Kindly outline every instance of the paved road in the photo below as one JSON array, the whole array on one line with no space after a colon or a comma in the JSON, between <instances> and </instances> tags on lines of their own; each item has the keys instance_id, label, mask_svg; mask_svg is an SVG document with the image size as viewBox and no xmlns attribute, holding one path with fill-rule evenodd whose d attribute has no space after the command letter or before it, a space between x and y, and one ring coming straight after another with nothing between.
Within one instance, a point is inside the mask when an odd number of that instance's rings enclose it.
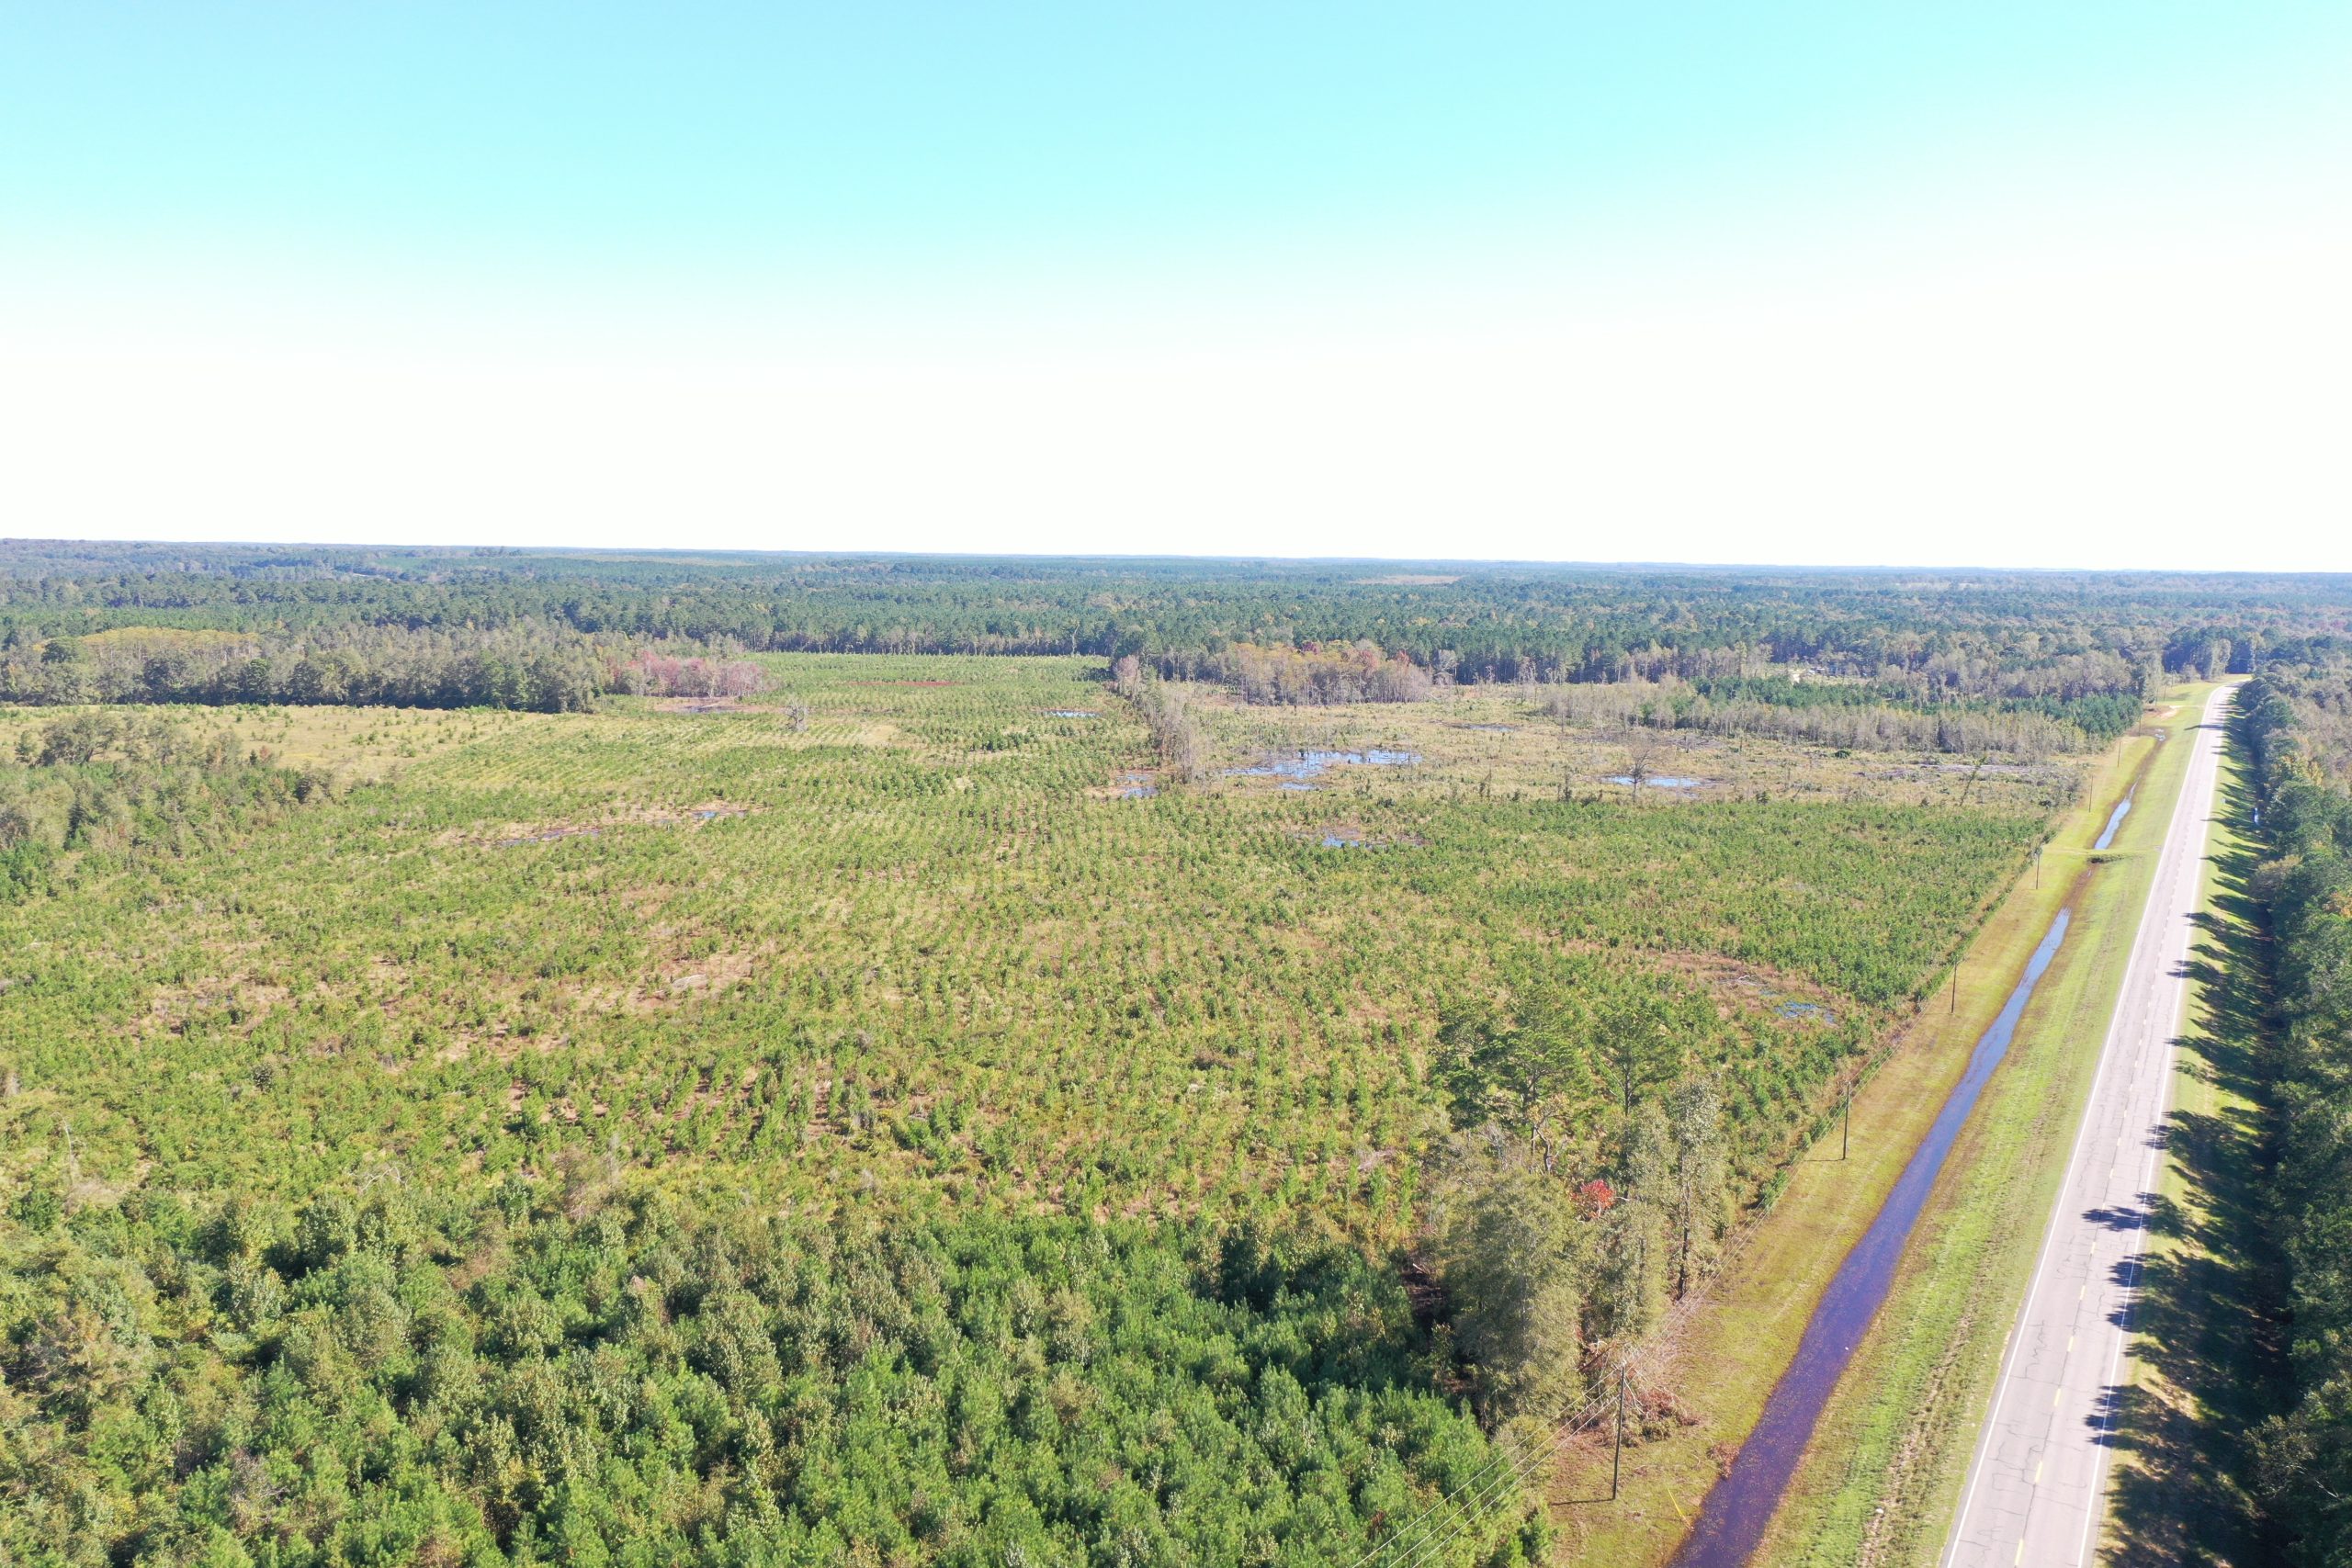
<instances>
[{"instance_id":1,"label":"paved road","mask_svg":"<svg viewBox=\"0 0 2352 1568\"><path fill-rule=\"evenodd\" d=\"M2193 749L2100 1058L2090 1100L1975 1454L1944 1561L1951 1568L2079 1568L2093 1557L2111 1453L2111 1421L2164 1131L2174 1043L2184 1013L2188 958L2230 691L2216 692L2201 727L2191 731Z\"/></svg>"}]
</instances>

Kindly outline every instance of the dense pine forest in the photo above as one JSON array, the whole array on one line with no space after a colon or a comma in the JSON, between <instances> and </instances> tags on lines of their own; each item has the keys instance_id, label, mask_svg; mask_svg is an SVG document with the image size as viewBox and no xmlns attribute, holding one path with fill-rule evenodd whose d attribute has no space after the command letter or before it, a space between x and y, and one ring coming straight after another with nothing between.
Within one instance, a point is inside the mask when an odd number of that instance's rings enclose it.
<instances>
[{"instance_id":1,"label":"dense pine forest","mask_svg":"<svg viewBox=\"0 0 2352 1568\"><path fill-rule=\"evenodd\" d=\"M2338 658L2320 662L2269 664L2241 695L2239 730L2255 761L2260 801L2259 831L2267 853L2250 888L2269 928L2274 1010L2270 1073L2278 1158L2268 1198L2285 1259L2290 1410L2260 1433L2259 1449L2270 1511L2292 1533L2296 1561L2318 1567L2352 1562L2352 1124L2346 1118L2352 1100L2352 661Z\"/></svg>"},{"instance_id":2,"label":"dense pine forest","mask_svg":"<svg viewBox=\"0 0 2352 1568\"><path fill-rule=\"evenodd\" d=\"M1553 1525L1513 1457L1695 1292L2073 800L2092 761L2167 680L2260 667L2246 722L2266 750L2279 931L2320 984L2343 839L2340 659L2352 585L2323 580L327 550L10 543L0 558L0 1560L35 1563L1351 1563L1407 1539L1415 1562L1541 1562ZM2312 1400L2273 1442L2280 1487L2334 1496L2326 1115L2315 1109L2286 1169L2308 1174L2298 1290L2312 1292ZM2312 1025L2310 1104L2330 1067Z\"/></svg>"},{"instance_id":3,"label":"dense pine forest","mask_svg":"<svg viewBox=\"0 0 2352 1568\"><path fill-rule=\"evenodd\" d=\"M1390 699L1438 682L1691 682L1701 701L1796 708L1955 703L2048 716L2108 739L2162 673L2219 674L2346 631L2346 584L2319 578L2007 573L1824 572L1430 563L980 558L242 547L0 541L0 699L19 701L316 702L562 709L578 705L600 682L590 649L682 641L761 651L1140 656L1164 676L1228 682L1257 702ZM1804 672L1841 678L1833 696L1797 688Z\"/></svg>"}]
</instances>

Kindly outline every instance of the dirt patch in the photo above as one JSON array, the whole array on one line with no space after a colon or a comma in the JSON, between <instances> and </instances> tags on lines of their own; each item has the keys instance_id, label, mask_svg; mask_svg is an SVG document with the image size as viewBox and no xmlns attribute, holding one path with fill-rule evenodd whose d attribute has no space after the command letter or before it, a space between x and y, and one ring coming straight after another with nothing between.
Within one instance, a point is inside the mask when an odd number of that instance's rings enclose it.
<instances>
[{"instance_id":1,"label":"dirt patch","mask_svg":"<svg viewBox=\"0 0 2352 1568\"><path fill-rule=\"evenodd\" d=\"M532 843L557 841L568 838L599 836L605 829L599 825L568 825L523 832L485 840L491 848L505 848Z\"/></svg>"},{"instance_id":2,"label":"dirt patch","mask_svg":"<svg viewBox=\"0 0 2352 1568\"><path fill-rule=\"evenodd\" d=\"M769 713L780 711L774 704L752 703L741 697L722 696L674 696L656 700L654 705L657 712L675 714L707 715L750 713Z\"/></svg>"},{"instance_id":3,"label":"dirt patch","mask_svg":"<svg viewBox=\"0 0 2352 1568\"><path fill-rule=\"evenodd\" d=\"M1769 1011L1783 1020L1826 1023L1834 1021L1839 1011L1855 1007L1851 999L1806 978L1768 965L1740 961L1720 954L1683 950L1632 949L1638 961L1693 979L1724 1000L1752 1011ZM1571 951L1625 953L1628 950L1594 942L1566 943Z\"/></svg>"},{"instance_id":4,"label":"dirt patch","mask_svg":"<svg viewBox=\"0 0 2352 1568\"><path fill-rule=\"evenodd\" d=\"M158 986L151 992L142 1021L147 1027L175 1034L183 1033L188 1022L198 1013L228 1011L228 1021L250 1035L264 1019L293 1003L293 992L284 986L250 980L238 974L202 983ZM0 992L9 988L9 982L0 981Z\"/></svg>"},{"instance_id":5,"label":"dirt patch","mask_svg":"<svg viewBox=\"0 0 2352 1568\"><path fill-rule=\"evenodd\" d=\"M1381 836L1374 834L1358 823L1345 821L1330 823L1299 831L1295 836L1326 849L1373 849L1421 847L1425 841L1415 835L1406 834Z\"/></svg>"},{"instance_id":6,"label":"dirt patch","mask_svg":"<svg viewBox=\"0 0 2352 1568\"><path fill-rule=\"evenodd\" d=\"M747 983L760 960L773 955L769 950L731 949L693 957L668 960L624 1001L630 1011L651 1011L673 1006L700 995L714 995Z\"/></svg>"},{"instance_id":7,"label":"dirt patch","mask_svg":"<svg viewBox=\"0 0 2352 1568\"><path fill-rule=\"evenodd\" d=\"M1086 793L1090 797L1101 799L1135 799L1150 798L1159 793L1159 780L1157 773L1151 770L1123 770L1107 784L1089 789Z\"/></svg>"},{"instance_id":8,"label":"dirt patch","mask_svg":"<svg viewBox=\"0 0 2352 1568\"><path fill-rule=\"evenodd\" d=\"M682 809L640 807L618 808L599 818L532 824L508 824L503 831L481 835L454 835L447 840L502 849L582 837L597 837L610 831L630 827L699 828L716 820L750 816L752 807L720 801L708 801Z\"/></svg>"}]
</instances>

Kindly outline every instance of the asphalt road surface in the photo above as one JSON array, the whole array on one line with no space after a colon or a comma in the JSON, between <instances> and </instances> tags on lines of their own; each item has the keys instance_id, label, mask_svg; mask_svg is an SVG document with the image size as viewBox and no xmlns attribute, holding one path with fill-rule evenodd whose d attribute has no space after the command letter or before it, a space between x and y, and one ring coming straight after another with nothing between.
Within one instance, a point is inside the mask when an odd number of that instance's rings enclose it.
<instances>
[{"instance_id":1,"label":"asphalt road surface","mask_svg":"<svg viewBox=\"0 0 2352 1568\"><path fill-rule=\"evenodd\" d=\"M2173 1055L2188 994L2187 968L2218 778L2222 729L2232 694L2226 688L2213 694L2202 726L2188 732L2192 751L2130 958L2084 1120L1976 1450L1945 1557L1949 1568L2075 1568L2091 1562L2103 1513L2121 1368L2161 1156Z\"/></svg>"}]
</instances>

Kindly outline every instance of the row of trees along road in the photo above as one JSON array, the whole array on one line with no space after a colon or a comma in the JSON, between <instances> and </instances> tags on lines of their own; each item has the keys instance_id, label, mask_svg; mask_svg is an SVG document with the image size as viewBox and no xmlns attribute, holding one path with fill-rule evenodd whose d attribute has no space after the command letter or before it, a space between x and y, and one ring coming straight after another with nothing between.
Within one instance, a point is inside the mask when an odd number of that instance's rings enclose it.
<instances>
[{"instance_id":1,"label":"row of trees along road","mask_svg":"<svg viewBox=\"0 0 2352 1568\"><path fill-rule=\"evenodd\" d=\"M2238 726L2256 765L2265 855L2250 887L2269 928L2275 1022L2267 1047L2278 1154L2269 1201L2287 1270L2290 1404L2258 1434L2259 1477L2270 1517L2288 1533L2292 1559L2312 1568L2339 1568L2352 1562L2352 663L2273 668L2240 693Z\"/></svg>"}]
</instances>

